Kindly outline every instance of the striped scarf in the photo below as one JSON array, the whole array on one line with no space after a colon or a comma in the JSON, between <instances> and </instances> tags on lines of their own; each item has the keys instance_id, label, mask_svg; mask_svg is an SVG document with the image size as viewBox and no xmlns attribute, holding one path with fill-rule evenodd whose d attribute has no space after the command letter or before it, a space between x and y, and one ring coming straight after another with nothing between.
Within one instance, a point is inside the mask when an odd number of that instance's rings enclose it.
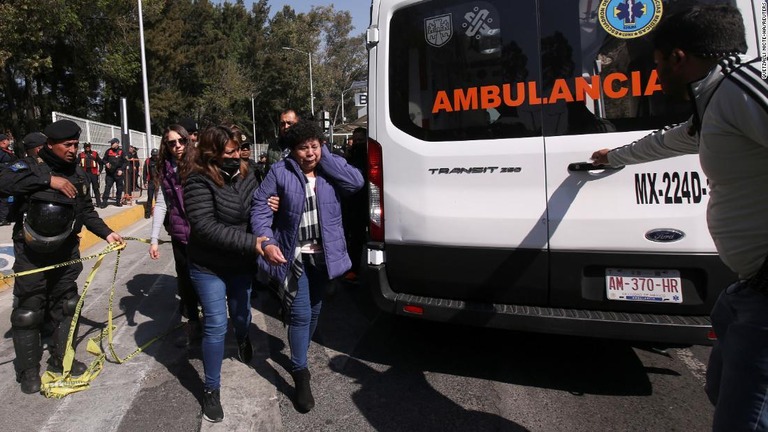
<instances>
[{"instance_id":1,"label":"striped scarf","mask_svg":"<svg viewBox=\"0 0 768 432\"><path fill-rule=\"evenodd\" d=\"M321 234L317 205L317 199L315 191L305 176L305 202L304 211L300 219L298 239L299 243L311 240L320 240ZM301 253L301 245L295 245L289 272L282 284L282 289L280 290L283 309L283 317L284 325L287 321L287 317L298 290L298 281L304 271ZM314 262L320 261L324 267L324 255L321 253L310 255Z\"/></svg>"},{"instance_id":2,"label":"striped scarf","mask_svg":"<svg viewBox=\"0 0 768 432\"><path fill-rule=\"evenodd\" d=\"M321 236L319 220L317 208L317 199L315 191L308 179L305 176L305 200L304 211L301 217L299 228L299 234L298 239L300 243L308 240L320 239Z\"/></svg>"}]
</instances>

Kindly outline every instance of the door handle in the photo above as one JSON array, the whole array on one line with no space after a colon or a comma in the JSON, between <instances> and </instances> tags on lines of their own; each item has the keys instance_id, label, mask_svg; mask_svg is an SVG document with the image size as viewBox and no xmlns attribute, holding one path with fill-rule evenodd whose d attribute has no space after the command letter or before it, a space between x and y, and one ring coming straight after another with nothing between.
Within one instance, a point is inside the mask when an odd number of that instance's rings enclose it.
<instances>
[{"instance_id":1,"label":"door handle","mask_svg":"<svg viewBox=\"0 0 768 432\"><path fill-rule=\"evenodd\" d=\"M586 161L587 162L580 162L570 163L568 166L568 170L572 172L583 172L599 170L613 170L617 171L623 169L625 166L614 167L607 165L594 165L590 162Z\"/></svg>"}]
</instances>

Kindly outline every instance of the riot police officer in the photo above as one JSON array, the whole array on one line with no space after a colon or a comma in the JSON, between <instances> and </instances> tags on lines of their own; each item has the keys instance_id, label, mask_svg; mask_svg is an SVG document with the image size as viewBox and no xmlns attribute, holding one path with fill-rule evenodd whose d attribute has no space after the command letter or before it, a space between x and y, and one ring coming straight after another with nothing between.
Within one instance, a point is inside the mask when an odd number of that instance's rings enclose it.
<instances>
[{"instance_id":1,"label":"riot police officer","mask_svg":"<svg viewBox=\"0 0 768 432\"><path fill-rule=\"evenodd\" d=\"M113 184L116 186L116 206L122 206L124 183L124 166L127 162L120 147L120 141L116 138L112 138L109 142L111 147L106 150L102 159L105 169L105 187L102 199L101 207L105 209L108 203L109 194Z\"/></svg>"},{"instance_id":2,"label":"riot police officer","mask_svg":"<svg viewBox=\"0 0 768 432\"><path fill-rule=\"evenodd\" d=\"M90 143L85 143L83 147L84 149L78 156L79 162L85 173L86 177L86 185L87 195L91 196L91 190L97 206L101 207L101 197L99 187L99 176L104 164L97 152L92 150Z\"/></svg>"},{"instance_id":3,"label":"riot police officer","mask_svg":"<svg viewBox=\"0 0 768 432\"><path fill-rule=\"evenodd\" d=\"M16 196L14 209L17 213L12 235L15 255L14 272L20 272L80 258L78 233L83 226L109 243L123 241L120 235L109 228L94 209L91 199L86 194L85 173L76 160L81 128L71 120L59 120L43 130L48 139L36 158L27 157L14 163L0 173L0 193ZM41 328L50 326L53 330L48 370L61 373L68 334L79 298L76 280L84 267L81 263L17 278L14 284L14 302L11 317L13 340L16 357L14 363L18 381L24 393L32 394L40 391L40 362L42 358ZM82 362L74 361L71 372L73 376L81 375L87 368Z\"/></svg>"},{"instance_id":4,"label":"riot police officer","mask_svg":"<svg viewBox=\"0 0 768 432\"><path fill-rule=\"evenodd\" d=\"M147 158L143 167L143 174L144 188L147 192L147 201L145 204L145 210L144 215L145 219L149 219L151 215L156 186L158 179L158 170L159 150L155 148L151 150L151 154L150 158Z\"/></svg>"}]
</instances>

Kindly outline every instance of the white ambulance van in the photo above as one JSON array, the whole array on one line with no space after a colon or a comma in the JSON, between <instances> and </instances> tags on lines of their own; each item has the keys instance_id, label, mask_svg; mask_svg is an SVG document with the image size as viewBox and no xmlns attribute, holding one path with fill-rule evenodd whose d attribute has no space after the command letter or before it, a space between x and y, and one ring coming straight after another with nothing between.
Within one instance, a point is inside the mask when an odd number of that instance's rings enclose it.
<instances>
[{"instance_id":1,"label":"white ambulance van","mask_svg":"<svg viewBox=\"0 0 768 432\"><path fill-rule=\"evenodd\" d=\"M701 0L373 0L367 39L369 51L369 117L370 241L367 246L364 282L373 290L378 306L387 312L430 320L527 331L673 343L708 344L714 337L708 316L718 295L735 278L718 257L704 221L709 187L695 154L617 169L595 169L587 160L596 149L622 146L666 125L682 122L691 114L687 103L670 100L663 95L653 60L652 30L664 16ZM761 2L735 1L744 16L750 56L758 56Z\"/></svg>"}]
</instances>

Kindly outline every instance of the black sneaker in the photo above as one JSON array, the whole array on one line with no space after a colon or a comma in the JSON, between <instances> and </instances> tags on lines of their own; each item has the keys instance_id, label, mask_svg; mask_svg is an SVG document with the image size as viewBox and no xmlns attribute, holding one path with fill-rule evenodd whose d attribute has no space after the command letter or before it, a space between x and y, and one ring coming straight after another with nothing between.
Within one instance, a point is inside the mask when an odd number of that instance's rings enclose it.
<instances>
[{"instance_id":1,"label":"black sneaker","mask_svg":"<svg viewBox=\"0 0 768 432\"><path fill-rule=\"evenodd\" d=\"M246 337L244 340L238 343L238 357L237 355L238 360L245 364L250 364L253 356L253 350L251 342L249 337Z\"/></svg>"},{"instance_id":2,"label":"black sneaker","mask_svg":"<svg viewBox=\"0 0 768 432\"><path fill-rule=\"evenodd\" d=\"M216 390L205 391L203 397L203 418L210 422L217 423L223 421L224 415L220 400L220 389L214 389Z\"/></svg>"}]
</instances>

